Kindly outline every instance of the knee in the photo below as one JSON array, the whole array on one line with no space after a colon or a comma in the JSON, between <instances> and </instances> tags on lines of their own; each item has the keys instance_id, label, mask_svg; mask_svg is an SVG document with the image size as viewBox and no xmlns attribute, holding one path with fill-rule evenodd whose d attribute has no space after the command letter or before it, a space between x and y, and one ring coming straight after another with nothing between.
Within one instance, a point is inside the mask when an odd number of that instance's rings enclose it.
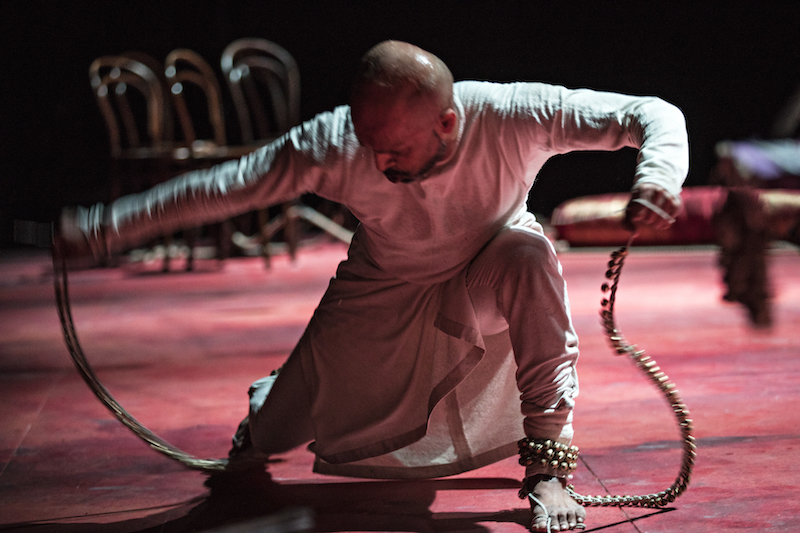
<instances>
[{"instance_id":1,"label":"knee","mask_svg":"<svg viewBox=\"0 0 800 533\"><path fill-rule=\"evenodd\" d=\"M552 244L544 235L522 228L509 228L497 236L497 247L492 256L497 268L503 270L505 275L528 273L539 270L558 269L558 264Z\"/></svg>"},{"instance_id":2,"label":"knee","mask_svg":"<svg viewBox=\"0 0 800 533\"><path fill-rule=\"evenodd\" d=\"M562 280L560 266L551 243L544 235L526 228L507 228L497 234L471 264L467 274L467 281L469 288L485 286L493 289L498 299L498 304L514 300L519 292L541 296L553 289L561 291Z\"/></svg>"}]
</instances>

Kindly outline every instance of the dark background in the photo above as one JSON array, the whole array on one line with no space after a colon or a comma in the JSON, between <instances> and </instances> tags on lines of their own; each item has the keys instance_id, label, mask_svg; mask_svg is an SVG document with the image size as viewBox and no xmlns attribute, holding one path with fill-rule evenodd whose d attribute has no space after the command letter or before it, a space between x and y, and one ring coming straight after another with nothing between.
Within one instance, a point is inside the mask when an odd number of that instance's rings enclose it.
<instances>
[{"instance_id":1,"label":"dark background","mask_svg":"<svg viewBox=\"0 0 800 533\"><path fill-rule=\"evenodd\" d=\"M174 47L194 48L218 69L220 53L229 42L242 37L263 37L281 44L296 57L301 71L303 119L346 102L349 80L359 57L373 44L388 38L410 41L442 57L458 79L543 81L571 86L659 96L679 106L687 117L691 146L691 168L687 185L705 185L714 162L714 145L718 140L766 136L776 115L800 83L800 2L674 2L412 1L222 1L100 2L3 0L0 9L0 246L11 246L13 219L51 221L63 205L91 203L108 199L108 146L105 129L90 88L87 71L91 61L98 56L140 50L162 60ZM612 154L585 153L559 157L547 164L532 194L532 210L546 215L564 199L585 194L625 190L631 185L633 150Z\"/></svg>"}]
</instances>

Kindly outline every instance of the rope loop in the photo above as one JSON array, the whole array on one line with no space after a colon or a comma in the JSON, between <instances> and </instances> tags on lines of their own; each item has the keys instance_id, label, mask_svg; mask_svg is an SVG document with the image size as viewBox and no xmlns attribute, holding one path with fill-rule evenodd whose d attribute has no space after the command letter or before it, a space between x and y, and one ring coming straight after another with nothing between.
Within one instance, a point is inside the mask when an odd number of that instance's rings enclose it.
<instances>
[{"instance_id":1,"label":"rope loop","mask_svg":"<svg viewBox=\"0 0 800 533\"><path fill-rule=\"evenodd\" d=\"M228 462L226 459L200 459L174 446L155 434L139 422L123 408L100 381L87 359L79 343L70 307L66 259L58 251L58 246L53 246L53 257L55 298L66 346L79 373L93 393L116 418L155 450L191 469L209 472L225 470Z\"/></svg>"},{"instance_id":2,"label":"rope loop","mask_svg":"<svg viewBox=\"0 0 800 533\"><path fill-rule=\"evenodd\" d=\"M613 252L605 275L608 281L604 282L601 288L605 295L601 301L601 317L606 336L613 351L618 355L627 355L651 382L664 395L676 417L683 442L682 461L678 476L669 488L658 493L646 495L622 496L587 496L576 493L572 484L566 488L570 496L583 506L606 506L660 508L671 503L687 489L696 458L696 446L693 434L693 423L688 410L674 384L651 357L647 356L645 351L628 342L617 326L614 310L621 272L635 234L625 246Z\"/></svg>"}]
</instances>

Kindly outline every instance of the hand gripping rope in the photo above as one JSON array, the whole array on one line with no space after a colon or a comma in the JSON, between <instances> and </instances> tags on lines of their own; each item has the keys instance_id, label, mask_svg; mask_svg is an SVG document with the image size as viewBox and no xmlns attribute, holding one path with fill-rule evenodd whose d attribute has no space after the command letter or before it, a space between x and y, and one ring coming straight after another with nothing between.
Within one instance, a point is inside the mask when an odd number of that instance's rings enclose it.
<instances>
[{"instance_id":1,"label":"hand gripping rope","mask_svg":"<svg viewBox=\"0 0 800 533\"><path fill-rule=\"evenodd\" d=\"M612 347L618 355L628 355L633 361L664 394L678 420L684 444L682 465L678 477L668 489L655 494L636 496L585 496L574 492L574 488L570 485L567 490L577 502L585 506L663 507L676 499L687 487L696 456L695 440L692 434L692 419L675 386L650 357L646 356L644 351L629 343L615 325L614 306L622 267L633 237L627 245L612 253L606 276L610 283L603 283L602 291L609 294L602 301L601 315L606 334ZM88 361L79 343L70 308L66 260L53 247L55 297L66 345L80 375L95 395L111 412L115 417L155 450L192 469L210 472L225 470L228 461L224 459L200 459L177 448L156 435L140 423L121 406L100 381Z\"/></svg>"}]
</instances>

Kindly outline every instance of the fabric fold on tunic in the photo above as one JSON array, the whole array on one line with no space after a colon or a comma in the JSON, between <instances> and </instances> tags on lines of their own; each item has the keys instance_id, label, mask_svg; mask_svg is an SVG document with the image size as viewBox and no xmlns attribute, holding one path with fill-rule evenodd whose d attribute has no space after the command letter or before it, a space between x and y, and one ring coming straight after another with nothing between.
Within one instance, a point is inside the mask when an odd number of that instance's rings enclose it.
<instances>
[{"instance_id":1,"label":"fabric fold on tunic","mask_svg":"<svg viewBox=\"0 0 800 533\"><path fill-rule=\"evenodd\" d=\"M433 360L432 378L410 388L427 387L428 409L422 412L423 403L411 397L401 397L399 403L388 406L394 411L383 418L390 428L408 427L410 431L386 436L373 446L365 446L332 456L328 456L320 438L326 433L318 431L314 450L317 456L314 468L317 473L372 478L428 478L452 475L484 466L516 454L518 440L524 436L515 372L516 368L507 331L486 337L481 336L474 321L469 325L459 322L476 318L462 275L451 282L440 284L444 302L433 299L426 304L439 307L440 312L425 314L435 322L434 347L425 357ZM318 411L313 418L318 422L333 423ZM448 303L455 306L456 314L448 313ZM374 392L383 393L383 387L377 387ZM374 414L374 404L368 408Z\"/></svg>"},{"instance_id":2,"label":"fabric fold on tunic","mask_svg":"<svg viewBox=\"0 0 800 533\"><path fill-rule=\"evenodd\" d=\"M357 231L348 259L342 263L314 315L305 334L306 343L301 352L307 382L315 393L312 404L316 440L313 451L329 463L345 463L391 452L420 439L426 432L428 417L438 402L458 385L479 363L485 350L476 315L470 300L463 273L444 282L425 285L399 280L380 269L363 248ZM332 348L341 354L337 359L328 356Z\"/></svg>"}]
</instances>

